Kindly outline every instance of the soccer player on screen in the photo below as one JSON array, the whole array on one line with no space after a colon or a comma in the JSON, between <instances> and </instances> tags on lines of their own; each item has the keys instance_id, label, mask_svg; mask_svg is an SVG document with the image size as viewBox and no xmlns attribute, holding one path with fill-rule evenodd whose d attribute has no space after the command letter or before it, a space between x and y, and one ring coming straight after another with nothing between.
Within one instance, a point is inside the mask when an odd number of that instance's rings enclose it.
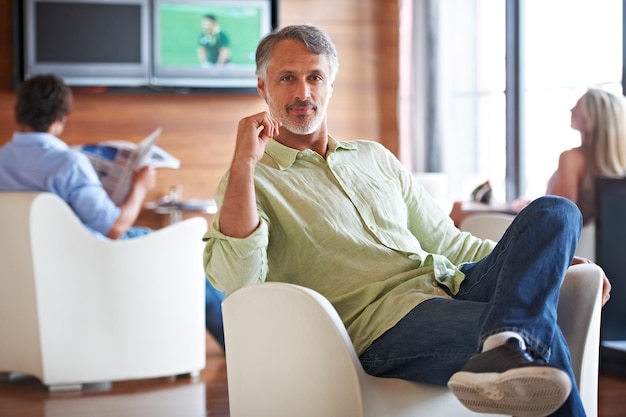
<instances>
[{"instance_id":1,"label":"soccer player on screen","mask_svg":"<svg viewBox=\"0 0 626 417\"><path fill-rule=\"evenodd\" d=\"M226 64L230 62L231 54L229 39L227 35L223 33L214 15L207 14L202 17L201 24L203 31L199 38L197 53L199 61L202 66L210 66L216 64Z\"/></svg>"}]
</instances>

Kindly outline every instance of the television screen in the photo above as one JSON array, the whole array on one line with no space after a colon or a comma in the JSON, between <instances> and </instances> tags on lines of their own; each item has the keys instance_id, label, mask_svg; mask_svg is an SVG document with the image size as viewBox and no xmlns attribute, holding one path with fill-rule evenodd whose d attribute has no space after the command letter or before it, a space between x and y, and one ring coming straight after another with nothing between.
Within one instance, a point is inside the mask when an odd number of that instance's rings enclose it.
<instances>
[{"instance_id":1,"label":"television screen","mask_svg":"<svg viewBox=\"0 0 626 417\"><path fill-rule=\"evenodd\" d=\"M13 0L18 19L15 41L16 61L16 88L25 79L37 74L54 73L62 77L69 86L100 87L93 91L168 91L211 90L256 91L255 58L256 47L261 38L277 26L277 0Z\"/></svg>"},{"instance_id":2,"label":"television screen","mask_svg":"<svg viewBox=\"0 0 626 417\"><path fill-rule=\"evenodd\" d=\"M256 47L261 38L273 29L272 0L154 0L153 13L153 72L151 83L156 86L209 87L232 88L256 88L255 63L255 53Z\"/></svg>"},{"instance_id":3,"label":"television screen","mask_svg":"<svg viewBox=\"0 0 626 417\"><path fill-rule=\"evenodd\" d=\"M23 16L24 66L24 78L43 73L54 73L62 77L68 85L111 86L137 86L149 83L150 57L149 37L150 31L149 0L25 0Z\"/></svg>"}]
</instances>

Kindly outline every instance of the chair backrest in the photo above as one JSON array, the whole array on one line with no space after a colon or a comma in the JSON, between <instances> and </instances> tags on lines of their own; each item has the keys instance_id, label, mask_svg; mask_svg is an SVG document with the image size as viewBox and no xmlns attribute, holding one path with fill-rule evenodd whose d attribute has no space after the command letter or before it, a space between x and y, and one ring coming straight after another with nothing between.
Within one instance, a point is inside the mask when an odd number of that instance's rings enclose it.
<instances>
[{"instance_id":1,"label":"chair backrest","mask_svg":"<svg viewBox=\"0 0 626 417\"><path fill-rule=\"evenodd\" d=\"M489 239L497 242L502 236L513 220L515 216L511 214L499 213L493 212L495 213L474 213L465 217L459 226L460 230L468 232L482 239Z\"/></svg>"},{"instance_id":2,"label":"chair backrest","mask_svg":"<svg viewBox=\"0 0 626 417\"><path fill-rule=\"evenodd\" d=\"M595 184L596 225L595 240L596 263L601 266L612 283L611 300L605 306L603 310L602 329L602 340L626 340L626 326L624 326L624 317L626 317L626 274L623 267L623 258L626 254L626 178L615 179L603 178L597 178Z\"/></svg>"}]
</instances>

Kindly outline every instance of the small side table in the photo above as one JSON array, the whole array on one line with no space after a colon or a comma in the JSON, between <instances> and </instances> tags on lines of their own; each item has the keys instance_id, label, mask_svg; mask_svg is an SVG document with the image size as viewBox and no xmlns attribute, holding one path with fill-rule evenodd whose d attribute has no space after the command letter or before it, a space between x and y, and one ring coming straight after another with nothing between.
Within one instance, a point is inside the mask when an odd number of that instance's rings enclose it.
<instances>
[{"instance_id":1,"label":"small side table","mask_svg":"<svg viewBox=\"0 0 626 417\"><path fill-rule=\"evenodd\" d=\"M169 194L155 201L151 202L145 204L145 208L152 210L156 213L161 214L169 214L170 224L179 223L182 219L183 212L192 212L206 214L215 214L217 210L215 200L211 199L196 199L182 200L182 186L176 186L171 189Z\"/></svg>"}]
</instances>

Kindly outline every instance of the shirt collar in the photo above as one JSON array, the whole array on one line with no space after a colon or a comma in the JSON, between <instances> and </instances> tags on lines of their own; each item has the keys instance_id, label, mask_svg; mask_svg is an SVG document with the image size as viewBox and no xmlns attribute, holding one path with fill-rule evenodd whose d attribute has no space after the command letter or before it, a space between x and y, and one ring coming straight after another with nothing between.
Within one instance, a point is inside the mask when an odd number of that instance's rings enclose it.
<instances>
[{"instance_id":1,"label":"shirt collar","mask_svg":"<svg viewBox=\"0 0 626 417\"><path fill-rule=\"evenodd\" d=\"M45 132L13 132L13 141L16 145L21 146L45 146L62 149L66 149L70 147L64 142L60 139L53 135Z\"/></svg>"},{"instance_id":2,"label":"shirt collar","mask_svg":"<svg viewBox=\"0 0 626 417\"><path fill-rule=\"evenodd\" d=\"M285 170L291 167L294 163L301 151L285 146L274 139L270 139L265 148L265 153L274 160L281 170ZM330 154L335 152L339 149L352 150L357 148L354 145L349 142L342 142L338 141L329 135L328 138L328 151L327 156Z\"/></svg>"}]
</instances>

